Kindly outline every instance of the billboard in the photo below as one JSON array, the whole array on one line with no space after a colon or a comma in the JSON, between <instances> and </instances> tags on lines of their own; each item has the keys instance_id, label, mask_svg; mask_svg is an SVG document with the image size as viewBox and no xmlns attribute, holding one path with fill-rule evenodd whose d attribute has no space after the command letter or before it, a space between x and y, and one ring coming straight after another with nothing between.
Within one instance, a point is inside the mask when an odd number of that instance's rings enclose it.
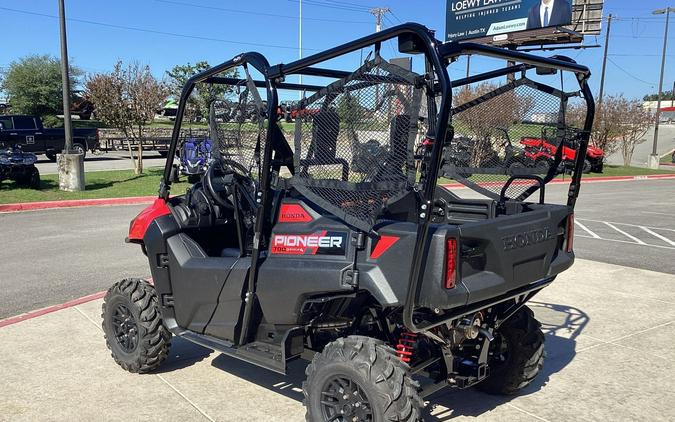
<instances>
[{"instance_id":1,"label":"billboard","mask_svg":"<svg viewBox=\"0 0 675 422\"><path fill-rule=\"evenodd\" d=\"M546 27L564 26L572 24L572 0L447 0L446 23L446 41L455 41L464 39L485 37L519 31L538 29Z\"/></svg>"}]
</instances>

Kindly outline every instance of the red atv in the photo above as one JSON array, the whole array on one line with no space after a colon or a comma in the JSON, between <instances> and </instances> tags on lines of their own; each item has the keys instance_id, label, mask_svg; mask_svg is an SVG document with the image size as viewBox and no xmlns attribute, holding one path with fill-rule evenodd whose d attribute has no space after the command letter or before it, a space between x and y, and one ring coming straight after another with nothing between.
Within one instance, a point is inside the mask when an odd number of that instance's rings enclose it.
<instances>
[{"instance_id":1,"label":"red atv","mask_svg":"<svg viewBox=\"0 0 675 422\"><path fill-rule=\"evenodd\" d=\"M553 127L546 127L542 129L542 138L524 137L519 142L526 147L525 152L528 158L535 160L535 162L546 162L553 161L557 151L556 140L556 134L557 128ZM565 136L562 145L561 171L568 171L573 169L576 158L577 144L577 137L574 133L572 136ZM602 149L588 145L586 156L584 162L583 172L588 173L592 172L599 173L603 172L604 151Z\"/></svg>"}]
</instances>

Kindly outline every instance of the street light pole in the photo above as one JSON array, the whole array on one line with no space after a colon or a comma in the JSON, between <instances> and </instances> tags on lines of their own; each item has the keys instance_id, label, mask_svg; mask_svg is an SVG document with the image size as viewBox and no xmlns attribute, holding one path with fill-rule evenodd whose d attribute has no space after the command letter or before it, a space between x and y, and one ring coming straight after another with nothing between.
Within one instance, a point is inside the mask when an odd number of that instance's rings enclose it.
<instances>
[{"instance_id":1,"label":"street light pole","mask_svg":"<svg viewBox=\"0 0 675 422\"><path fill-rule=\"evenodd\" d=\"M299 0L299 57L301 60L303 56L302 47L302 0ZM299 76L299 84L302 85L303 80L302 75L301 73ZM299 95L301 100L304 98L304 91L300 91Z\"/></svg>"},{"instance_id":2,"label":"street light pole","mask_svg":"<svg viewBox=\"0 0 675 422\"><path fill-rule=\"evenodd\" d=\"M654 11L653 14L658 15L666 13L666 21L665 26L663 46L661 68L658 93L656 114L655 119L655 124L653 146L652 154L649 158L649 167L652 168L658 169L660 160L657 151L659 126L661 111L661 100L663 93L663 82L664 76L667 45L669 25L669 18L670 12L675 12L675 8L667 7L667 8Z\"/></svg>"},{"instance_id":3,"label":"street light pole","mask_svg":"<svg viewBox=\"0 0 675 422\"><path fill-rule=\"evenodd\" d=\"M59 0L60 41L61 51L62 94L64 113L64 122L65 142L64 153L69 154L72 150L72 132L70 108L71 108L69 71L67 45L65 14L64 0Z\"/></svg>"}]
</instances>

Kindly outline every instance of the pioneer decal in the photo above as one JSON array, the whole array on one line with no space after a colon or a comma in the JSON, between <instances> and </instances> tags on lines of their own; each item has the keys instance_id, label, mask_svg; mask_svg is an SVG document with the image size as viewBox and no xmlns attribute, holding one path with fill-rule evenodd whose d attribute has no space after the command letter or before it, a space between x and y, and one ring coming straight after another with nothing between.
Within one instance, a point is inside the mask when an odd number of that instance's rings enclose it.
<instances>
[{"instance_id":1,"label":"pioneer decal","mask_svg":"<svg viewBox=\"0 0 675 422\"><path fill-rule=\"evenodd\" d=\"M282 204L281 207L278 220L279 223L305 223L310 222L314 219L312 217L305 209L301 204Z\"/></svg>"},{"instance_id":2,"label":"pioneer decal","mask_svg":"<svg viewBox=\"0 0 675 422\"><path fill-rule=\"evenodd\" d=\"M323 231L311 234L274 234L272 240L271 253L279 255L331 255L344 256L346 252L346 246L347 234L343 232L334 232Z\"/></svg>"},{"instance_id":3,"label":"pioneer decal","mask_svg":"<svg viewBox=\"0 0 675 422\"><path fill-rule=\"evenodd\" d=\"M536 229L512 235L502 238L504 249L504 251L507 251L534 245L544 242L553 238L554 237L552 231L547 227L540 229Z\"/></svg>"}]
</instances>

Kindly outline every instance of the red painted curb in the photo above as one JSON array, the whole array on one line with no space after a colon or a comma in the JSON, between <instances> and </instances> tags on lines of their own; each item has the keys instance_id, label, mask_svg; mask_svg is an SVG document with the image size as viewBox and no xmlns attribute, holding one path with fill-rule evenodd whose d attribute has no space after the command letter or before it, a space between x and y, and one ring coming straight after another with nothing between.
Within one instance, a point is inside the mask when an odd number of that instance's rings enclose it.
<instances>
[{"instance_id":1,"label":"red painted curb","mask_svg":"<svg viewBox=\"0 0 675 422\"><path fill-rule=\"evenodd\" d=\"M671 174L666 173L664 174L629 176L606 176L582 178L582 184L591 183L607 182L626 181L649 180L662 180L675 179L675 173ZM569 184L571 180L569 177L565 179L554 179L547 184ZM444 184L441 186L448 188L463 188L467 186L459 183L452 183L450 184ZM497 185L501 186L504 182L491 182L479 183L479 186L484 186ZM514 184L518 184L517 180Z\"/></svg>"},{"instance_id":2,"label":"red painted curb","mask_svg":"<svg viewBox=\"0 0 675 422\"><path fill-rule=\"evenodd\" d=\"M0 320L0 328L38 317L54 312L89 302L104 297L106 292L104 291L86 296L63 303L23 314L5 319Z\"/></svg>"},{"instance_id":3,"label":"red painted curb","mask_svg":"<svg viewBox=\"0 0 675 422\"><path fill-rule=\"evenodd\" d=\"M92 206L115 205L128 205L149 203L156 199L156 196L142 196L140 197L106 198L96 199L68 200L19 203L6 204L0 205L0 212L10 212L27 211L60 208Z\"/></svg>"}]
</instances>

